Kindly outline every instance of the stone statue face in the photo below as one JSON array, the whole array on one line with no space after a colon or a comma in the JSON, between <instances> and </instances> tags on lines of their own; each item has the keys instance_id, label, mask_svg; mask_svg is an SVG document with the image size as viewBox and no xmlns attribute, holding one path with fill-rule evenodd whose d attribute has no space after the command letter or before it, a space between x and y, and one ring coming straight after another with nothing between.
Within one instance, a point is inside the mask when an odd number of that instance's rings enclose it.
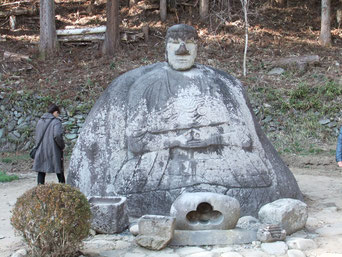
<instances>
[{"instance_id":1,"label":"stone statue face","mask_svg":"<svg viewBox=\"0 0 342 257\"><path fill-rule=\"evenodd\" d=\"M184 40L179 38L175 39L176 38L169 38L167 42L166 49L167 59L169 64L173 69L178 70L188 70L194 65L195 59L197 55L197 44L195 40L193 39L188 39Z\"/></svg>"}]
</instances>

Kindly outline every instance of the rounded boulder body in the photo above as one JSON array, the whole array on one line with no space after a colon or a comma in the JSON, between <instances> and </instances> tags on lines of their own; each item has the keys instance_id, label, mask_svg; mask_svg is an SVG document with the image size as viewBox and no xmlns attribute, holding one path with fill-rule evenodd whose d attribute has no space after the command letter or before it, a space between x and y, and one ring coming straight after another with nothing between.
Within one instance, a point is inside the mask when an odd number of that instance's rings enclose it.
<instances>
[{"instance_id":1,"label":"rounded boulder body","mask_svg":"<svg viewBox=\"0 0 342 257\"><path fill-rule=\"evenodd\" d=\"M250 105L243 86L237 79L222 71L203 65L196 65L188 71L173 70L166 61L134 69L116 78L108 87L93 107L86 120L73 151L70 163L67 182L77 187L87 196L127 196L128 215L139 217L145 214L168 215L172 204L182 192L211 192L235 197L240 203L242 216L249 215L256 216L261 206L280 198L288 198L303 199L294 176L281 159L261 129Z\"/></svg>"}]
</instances>

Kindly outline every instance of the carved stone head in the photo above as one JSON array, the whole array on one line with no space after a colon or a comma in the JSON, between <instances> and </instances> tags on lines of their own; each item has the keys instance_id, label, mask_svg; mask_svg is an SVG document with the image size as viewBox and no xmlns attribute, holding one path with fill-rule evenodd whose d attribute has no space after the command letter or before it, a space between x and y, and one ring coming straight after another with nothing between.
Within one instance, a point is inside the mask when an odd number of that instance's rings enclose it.
<instances>
[{"instance_id":1,"label":"carved stone head","mask_svg":"<svg viewBox=\"0 0 342 257\"><path fill-rule=\"evenodd\" d=\"M197 32L194 27L184 24L178 24L169 28L166 35L166 59L168 63L173 69L178 70L186 70L190 69L193 65L195 61L197 54L197 41L198 37Z\"/></svg>"}]
</instances>

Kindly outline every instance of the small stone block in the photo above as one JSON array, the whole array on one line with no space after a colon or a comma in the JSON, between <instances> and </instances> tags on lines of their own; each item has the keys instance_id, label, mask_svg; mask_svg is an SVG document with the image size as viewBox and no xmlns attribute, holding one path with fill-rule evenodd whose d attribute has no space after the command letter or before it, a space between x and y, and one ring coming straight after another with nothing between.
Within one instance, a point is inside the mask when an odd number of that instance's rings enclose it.
<instances>
[{"instance_id":1,"label":"small stone block","mask_svg":"<svg viewBox=\"0 0 342 257\"><path fill-rule=\"evenodd\" d=\"M259 220L265 224L276 224L280 226L286 230L286 234L289 235L304 228L308 217L308 210L307 205L303 202L295 199L283 198L267 204L261 207L258 213Z\"/></svg>"},{"instance_id":2,"label":"small stone block","mask_svg":"<svg viewBox=\"0 0 342 257\"><path fill-rule=\"evenodd\" d=\"M92 197L88 200L90 204L91 210L93 216L91 226L96 232L106 234L120 233L128 227L129 222L127 213L126 202L126 197L116 197Z\"/></svg>"},{"instance_id":3,"label":"small stone block","mask_svg":"<svg viewBox=\"0 0 342 257\"><path fill-rule=\"evenodd\" d=\"M143 247L153 250L160 250L166 247L168 243L172 240L174 233L175 223L175 219L174 217L154 215L145 215L140 218L138 223L139 229L139 234L136 238L136 243Z\"/></svg>"}]
</instances>

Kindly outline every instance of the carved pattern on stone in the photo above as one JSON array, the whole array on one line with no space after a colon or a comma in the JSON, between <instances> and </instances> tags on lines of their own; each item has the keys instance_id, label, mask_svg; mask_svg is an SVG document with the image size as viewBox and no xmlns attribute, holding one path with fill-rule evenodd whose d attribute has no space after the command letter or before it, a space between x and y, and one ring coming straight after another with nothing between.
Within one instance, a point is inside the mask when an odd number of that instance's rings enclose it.
<instances>
[{"instance_id":1,"label":"carved pattern on stone","mask_svg":"<svg viewBox=\"0 0 342 257\"><path fill-rule=\"evenodd\" d=\"M257 231L257 239L262 242L268 242L281 241L285 240L286 236L286 232L281 226L277 225L266 225L265 227L261 228Z\"/></svg>"}]
</instances>

